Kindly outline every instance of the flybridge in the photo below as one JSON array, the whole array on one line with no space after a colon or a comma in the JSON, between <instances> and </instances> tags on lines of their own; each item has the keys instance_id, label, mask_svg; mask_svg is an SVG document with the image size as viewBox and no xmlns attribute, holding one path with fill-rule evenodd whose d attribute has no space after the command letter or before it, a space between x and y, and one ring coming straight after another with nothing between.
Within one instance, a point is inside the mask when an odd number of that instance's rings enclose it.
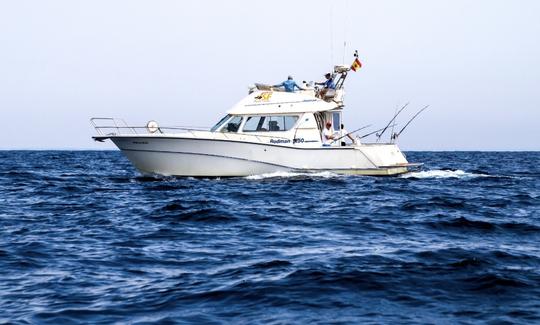
<instances>
[{"instance_id":1,"label":"flybridge","mask_svg":"<svg viewBox=\"0 0 540 325\"><path fill-rule=\"evenodd\" d=\"M303 90L291 92L286 92L281 88L263 84L255 84L249 91L249 95L230 109L227 113L232 115L249 114L288 113L319 112L333 110L342 108L345 91L343 86L350 68L346 66L339 65L334 67L334 72L331 79L338 79L335 83L335 88L329 89L321 89L313 82L303 82Z\"/></svg>"}]
</instances>

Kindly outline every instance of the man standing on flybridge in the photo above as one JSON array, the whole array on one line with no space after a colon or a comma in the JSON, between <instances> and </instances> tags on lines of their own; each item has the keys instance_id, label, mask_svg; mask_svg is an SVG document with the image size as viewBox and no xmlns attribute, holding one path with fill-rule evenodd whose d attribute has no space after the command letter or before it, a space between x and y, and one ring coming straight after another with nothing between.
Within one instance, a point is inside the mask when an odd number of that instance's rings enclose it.
<instances>
[{"instance_id":1,"label":"man standing on flybridge","mask_svg":"<svg viewBox=\"0 0 540 325\"><path fill-rule=\"evenodd\" d=\"M293 77L289 75L286 81L285 81L280 84L272 86L275 87L284 87L286 92L294 92L296 86L299 90L303 90L305 89L301 87L297 85L297 84L293 79Z\"/></svg>"}]
</instances>

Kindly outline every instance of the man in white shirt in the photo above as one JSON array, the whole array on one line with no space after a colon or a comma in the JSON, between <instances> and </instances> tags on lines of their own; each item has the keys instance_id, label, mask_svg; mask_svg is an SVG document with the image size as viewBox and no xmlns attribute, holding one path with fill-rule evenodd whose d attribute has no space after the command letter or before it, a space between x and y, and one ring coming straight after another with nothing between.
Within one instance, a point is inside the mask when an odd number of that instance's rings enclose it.
<instances>
[{"instance_id":1,"label":"man in white shirt","mask_svg":"<svg viewBox=\"0 0 540 325\"><path fill-rule=\"evenodd\" d=\"M352 143L356 145L360 143L359 142L357 139L353 138L351 134L345 129L343 124L341 124L341 138L343 139L341 142L341 146L345 146L347 145L344 139L342 138L347 137L351 140Z\"/></svg>"},{"instance_id":2,"label":"man in white shirt","mask_svg":"<svg viewBox=\"0 0 540 325\"><path fill-rule=\"evenodd\" d=\"M322 136L323 146L330 146L333 142L334 138L335 140L334 132L331 127L332 127L332 123L329 121L327 121L324 130L323 128Z\"/></svg>"}]
</instances>

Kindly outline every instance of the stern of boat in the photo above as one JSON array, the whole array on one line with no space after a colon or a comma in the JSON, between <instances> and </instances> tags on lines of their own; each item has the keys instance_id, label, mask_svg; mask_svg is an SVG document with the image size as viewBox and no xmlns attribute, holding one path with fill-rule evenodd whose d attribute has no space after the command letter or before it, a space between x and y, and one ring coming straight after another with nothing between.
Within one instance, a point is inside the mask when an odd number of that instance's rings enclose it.
<instances>
[{"instance_id":1,"label":"stern of boat","mask_svg":"<svg viewBox=\"0 0 540 325\"><path fill-rule=\"evenodd\" d=\"M353 173L355 174L364 175L385 176L389 176L402 174L420 169L423 164L419 163L409 163L405 155L396 144L391 143L385 144L379 144L363 144L355 148L360 151L376 168L368 171L360 170Z\"/></svg>"}]
</instances>

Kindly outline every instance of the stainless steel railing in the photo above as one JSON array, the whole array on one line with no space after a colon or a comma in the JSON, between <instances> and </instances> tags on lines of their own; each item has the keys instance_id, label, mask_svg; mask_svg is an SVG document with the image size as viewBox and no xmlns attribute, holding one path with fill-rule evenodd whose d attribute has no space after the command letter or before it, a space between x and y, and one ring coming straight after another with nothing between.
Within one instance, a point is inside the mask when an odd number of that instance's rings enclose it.
<instances>
[{"instance_id":1,"label":"stainless steel railing","mask_svg":"<svg viewBox=\"0 0 540 325\"><path fill-rule=\"evenodd\" d=\"M136 135L159 134L168 134L179 133L178 131L190 133L194 136L196 131L209 131L210 128L200 127L178 126L165 127L157 126L155 132L150 132L148 126L131 126L126 123L124 119L120 118L100 117L94 117L89 120L99 136ZM267 142L263 140L266 138L278 139L291 141L292 144L295 140L287 137L272 135L267 135L244 133L234 133L218 132L216 133L222 135L225 139L238 140L239 137L246 137L255 139L259 142Z\"/></svg>"},{"instance_id":2,"label":"stainless steel railing","mask_svg":"<svg viewBox=\"0 0 540 325\"><path fill-rule=\"evenodd\" d=\"M169 126L165 127L161 126L157 126L155 132L150 132L148 126L131 126L126 123L124 119L120 118L98 117L90 119L91 124L99 135L137 135L159 133L157 134L174 133L172 131L183 131L187 132L200 131L208 131L210 128L201 127L179 126Z\"/></svg>"}]
</instances>

